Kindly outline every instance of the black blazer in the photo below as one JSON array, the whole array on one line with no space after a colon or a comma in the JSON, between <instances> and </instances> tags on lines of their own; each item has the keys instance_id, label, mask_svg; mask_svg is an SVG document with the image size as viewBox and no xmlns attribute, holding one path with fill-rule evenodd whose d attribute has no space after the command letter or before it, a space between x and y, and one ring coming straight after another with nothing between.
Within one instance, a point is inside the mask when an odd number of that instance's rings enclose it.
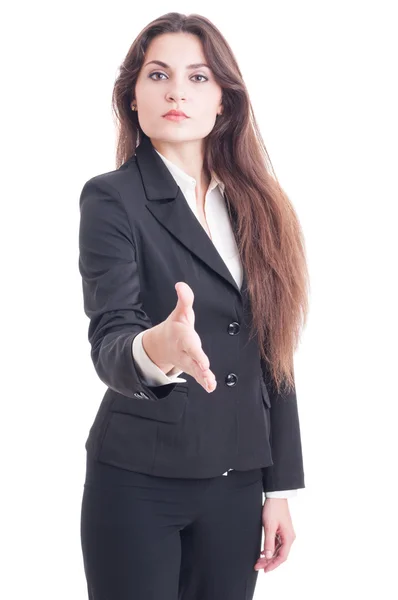
<instances>
[{"instance_id":1,"label":"black blazer","mask_svg":"<svg viewBox=\"0 0 398 600\"><path fill-rule=\"evenodd\" d=\"M263 468L263 491L305 488L299 421L296 394L276 395L270 381L256 339L249 340L250 305L244 277L241 290L209 237L191 210L183 194L147 136L143 136L135 154L118 169L92 177L84 184L80 197L79 268L82 280L85 313L89 317L88 338L91 345L91 355L97 374L107 387L85 444L86 451L94 458L108 464L157 476L189 478L218 477L230 468L241 470ZM149 387L138 374L132 354L132 341L138 333L165 320L176 305L177 295L173 285L184 280L194 291L195 326L218 382L215 391L209 394L193 377L185 373L181 374L188 382Z\"/></svg>"}]
</instances>

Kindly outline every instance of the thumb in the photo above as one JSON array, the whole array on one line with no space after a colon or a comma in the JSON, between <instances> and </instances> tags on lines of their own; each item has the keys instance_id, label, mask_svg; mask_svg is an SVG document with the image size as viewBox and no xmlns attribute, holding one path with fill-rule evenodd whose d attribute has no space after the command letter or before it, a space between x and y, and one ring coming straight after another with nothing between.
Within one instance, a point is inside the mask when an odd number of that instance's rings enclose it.
<instances>
[{"instance_id":1,"label":"thumb","mask_svg":"<svg viewBox=\"0 0 398 600\"><path fill-rule=\"evenodd\" d=\"M194 293L193 292L189 285L184 282L178 282L175 286L176 291L178 297L176 306L174 310L174 317L179 318L185 318L191 321L192 320L193 310Z\"/></svg>"},{"instance_id":2,"label":"thumb","mask_svg":"<svg viewBox=\"0 0 398 600\"><path fill-rule=\"evenodd\" d=\"M265 538L264 549L265 558L268 559L272 558L273 555L275 550L275 539L276 531L268 531Z\"/></svg>"}]
</instances>

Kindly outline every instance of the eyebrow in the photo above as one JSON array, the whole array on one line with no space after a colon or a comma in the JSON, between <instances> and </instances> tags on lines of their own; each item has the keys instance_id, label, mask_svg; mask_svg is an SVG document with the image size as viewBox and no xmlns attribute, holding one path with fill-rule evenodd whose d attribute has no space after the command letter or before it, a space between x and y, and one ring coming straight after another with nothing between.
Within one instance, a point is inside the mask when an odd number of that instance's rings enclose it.
<instances>
[{"instance_id":1,"label":"eyebrow","mask_svg":"<svg viewBox=\"0 0 398 600\"><path fill-rule=\"evenodd\" d=\"M145 64L144 66L146 66L153 63L158 65L164 68L172 68L164 62L159 60L152 60ZM203 63L195 63L186 66L186 69L194 69L202 67L210 68L207 64Z\"/></svg>"}]
</instances>

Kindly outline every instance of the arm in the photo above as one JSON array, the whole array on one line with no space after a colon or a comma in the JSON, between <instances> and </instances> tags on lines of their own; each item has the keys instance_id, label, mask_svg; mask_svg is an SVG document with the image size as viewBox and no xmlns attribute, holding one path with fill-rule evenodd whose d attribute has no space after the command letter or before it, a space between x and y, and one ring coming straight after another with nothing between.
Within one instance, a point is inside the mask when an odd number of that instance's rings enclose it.
<instances>
[{"instance_id":1,"label":"arm","mask_svg":"<svg viewBox=\"0 0 398 600\"><path fill-rule=\"evenodd\" d=\"M140 299L140 286L133 235L125 208L117 191L98 175L86 182L80 195L79 270L82 277L82 282L85 314L89 317L88 339L91 345L91 357L98 376L108 387L125 396L132 397L141 391L141 397L151 401L168 396L175 387L176 382L152 386L147 384L136 367L132 354L132 345L135 337L141 332L154 326L143 309Z\"/></svg>"}]
</instances>

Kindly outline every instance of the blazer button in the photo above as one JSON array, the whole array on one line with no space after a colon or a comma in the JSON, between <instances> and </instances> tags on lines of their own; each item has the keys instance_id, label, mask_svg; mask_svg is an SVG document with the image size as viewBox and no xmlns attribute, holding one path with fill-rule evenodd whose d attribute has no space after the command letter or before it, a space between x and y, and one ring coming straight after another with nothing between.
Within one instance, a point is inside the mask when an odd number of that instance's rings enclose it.
<instances>
[{"instance_id":1,"label":"blazer button","mask_svg":"<svg viewBox=\"0 0 398 600\"><path fill-rule=\"evenodd\" d=\"M234 335L238 334L240 330L240 326L238 322L231 322L228 326L228 332L230 335Z\"/></svg>"},{"instance_id":2,"label":"blazer button","mask_svg":"<svg viewBox=\"0 0 398 600\"><path fill-rule=\"evenodd\" d=\"M226 377L225 379L226 385L230 386L235 386L238 380L238 376L237 375L233 373L229 373Z\"/></svg>"}]
</instances>

